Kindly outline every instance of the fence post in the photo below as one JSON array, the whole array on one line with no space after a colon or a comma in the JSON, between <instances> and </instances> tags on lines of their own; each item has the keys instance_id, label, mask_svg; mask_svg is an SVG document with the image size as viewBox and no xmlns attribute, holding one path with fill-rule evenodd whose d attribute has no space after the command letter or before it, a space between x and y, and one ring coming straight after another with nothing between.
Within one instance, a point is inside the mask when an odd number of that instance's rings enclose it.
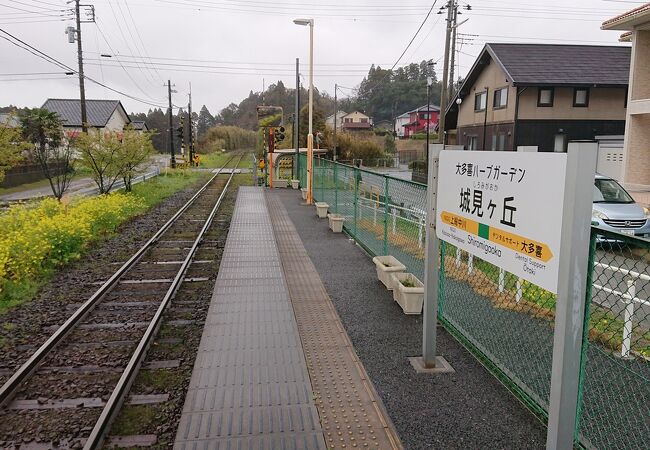
<instances>
[{"instance_id":1,"label":"fence post","mask_svg":"<svg viewBox=\"0 0 650 450\"><path fill-rule=\"evenodd\" d=\"M420 250L423 246L423 221L424 220L420 219L418 221L418 248L420 248Z\"/></svg>"},{"instance_id":2,"label":"fence post","mask_svg":"<svg viewBox=\"0 0 650 450\"><path fill-rule=\"evenodd\" d=\"M388 255L388 218L389 210L388 205L389 205L388 201L389 189L389 177L384 177L385 181L384 196L384 255Z\"/></svg>"},{"instance_id":3,"label":"fence post","mask_svg":"<svg viewBox=\"0 0 650 450\"><path fill-rule=\"evenodd\" d=\"M393 207L392 210L392 233L395 234L396 232L396 223L397 215L396 213L397 209Z\"/></svg>"},{"instance_id":4,"label":"fence post","mask_svg":"<svg viewBox=\"0 0 650 450\"><path fill-rule=\"evenodd\" d=\"M523 296L521 281L521 278L517 278L516 285L516 303L519 303L521 300Z\"/></svg>"},{"instance_id":5,"label":"fence post","mask_svg":"<svg viewBox=\"0 0 650 450\"><path fill-rule=\"evenodd\" d=\"M587 306L587 284L589 271L593 269L590 265L590 229L593 194L593 183L597 159L597 145L590 143L571 143L568 148L564 181L564 196L561 227L557 298L554 325L553 350L546 450L560 450L573 448L578 431L577 427L580 397L581 371L584 361L583 344Z\"/></svg>"},{"instance_id":6,"label":"fence post","mask_svg":"<svg viewBox=\"0 0 650 450\"><path fill-rule=\"evenodd\" d=\"M468 274L472 274L473 272L473 258L474 258L473 254L469 253L468 254Z\"/></svg>"},{"instance_id":7,"label":"fence post","mask_svg":"<svg viewBox=\"0 0 650 450\"><path fill-rule=\"evenodd\" d=\"M359 177L359 170L356 166L353 169L355 187L354 190L354 236L356 239L358 230L357 228L358 210L358 199Z\"/></svg>"},{"instance_id":8,"label":"fence post","mask_svg":"<svg viewBox=\"0 0 650 450\"><path fill-rule=\"evenodd\" d=\"M338 213L338 172L337 168L338 164L335 162L333 162L334 168L333 166L334 187L334 199L335 197L334 205L334 209L335 213Z\"/></svg>"},{"instance_id":9,"label":"fence post","mask_svg":"<svg viewBox=\"0 0 650 450\"><path fill-rule=\"evenodd\" d=\"M458 247L456 247L456 266L457 268L460 267L461 262L461 258L462 254L460 248Z\"/></svg>"},{"instance_id":10,"label":"fence post","mask_svg":"<svg viewBox=\"0 0 650 450\"><path fill-rule=\"evenodd\" d=\"M632 279L627 281L628 288L627 293L628 297L626 300L626 306L624 312L624 317L623 338L621 352L621 357L626 358L630 356L633 327L633 319L635 306L633 301L636 297L636 281Z\"/></svg>"}]
</instances>

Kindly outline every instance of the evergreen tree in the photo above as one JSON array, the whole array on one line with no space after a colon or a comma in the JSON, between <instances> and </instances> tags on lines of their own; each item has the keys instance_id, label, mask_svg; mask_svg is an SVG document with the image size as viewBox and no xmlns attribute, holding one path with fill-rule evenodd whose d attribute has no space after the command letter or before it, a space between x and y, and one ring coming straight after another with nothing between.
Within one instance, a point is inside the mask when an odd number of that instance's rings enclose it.
<instances>
[{"instance_id":1,"label":"evergreen tree","mask_svg":"<svg viewBox=\"0 0 650 450\"><path fill-rule=\"evenodd\" d=\"M198 116L197 131L198 136L202 136L206 134L208 130L216 124L215 119L210 113L206 106L204 104L200 111Z\"/></svg>"}]
</instances>

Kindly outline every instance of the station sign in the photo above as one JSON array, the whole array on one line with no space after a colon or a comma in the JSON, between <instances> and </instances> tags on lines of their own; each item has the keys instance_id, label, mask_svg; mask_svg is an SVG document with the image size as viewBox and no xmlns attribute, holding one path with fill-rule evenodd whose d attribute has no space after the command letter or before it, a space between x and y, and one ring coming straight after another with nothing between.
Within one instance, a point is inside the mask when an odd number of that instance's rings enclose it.
<instances>
[{"instance_id":1,"label":"station sign","mask_svg":"<svg viewBox=\"0 0 650 450\"><path fill-rule=\"evenodd\" d=\"M454 151L444 150L440 153L436 216L436 237L557 295L563 205L567 155L558 153L526 153L479 151Z\"/></svg>"}]
</instances>

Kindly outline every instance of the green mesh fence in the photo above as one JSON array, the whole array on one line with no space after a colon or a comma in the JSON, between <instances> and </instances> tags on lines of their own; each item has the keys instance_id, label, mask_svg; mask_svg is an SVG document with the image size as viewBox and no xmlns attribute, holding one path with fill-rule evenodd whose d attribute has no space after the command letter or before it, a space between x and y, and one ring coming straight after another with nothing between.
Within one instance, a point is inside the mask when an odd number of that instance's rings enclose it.
<instances>
[{"instance_id":1,"label":"green mesh fence","mask_svg":"<svg viewBox=\"0 0 650 450\"><path fill-rule=\"evenodd\" d=\"M631 237L594 228L592 232L594 263L592 275L591 301L588 306L589 332L583 354L584 371L578 430L580 439L586 446L603 449L650 449L650 241Z\"/></svg>"},{"instance_id":2,"label":"green mesh fence","mask_svg":"<svg viewBox=\"0 0 650 450\"><path fill-rule=\"evenodd\" d=\"M586 310L580 401L575 443L588 448L610 449L648 449L650 443L650 242L594 228L592 234L593 269L590 275L590 298ZM441 246L441 295L439 309L439 321L541 418L547 417L551 383L552 354L556 296L499 268L443 242ZM314 162L314 199L330 204L329 212L345 216L344 228L350 235L373 255L392 254L420 279L424 279L424 224L426 213L426 186L350 166L316 158ZM306 158L301 154L301 186L306 186Z\"/></svg>"}]
</instances>

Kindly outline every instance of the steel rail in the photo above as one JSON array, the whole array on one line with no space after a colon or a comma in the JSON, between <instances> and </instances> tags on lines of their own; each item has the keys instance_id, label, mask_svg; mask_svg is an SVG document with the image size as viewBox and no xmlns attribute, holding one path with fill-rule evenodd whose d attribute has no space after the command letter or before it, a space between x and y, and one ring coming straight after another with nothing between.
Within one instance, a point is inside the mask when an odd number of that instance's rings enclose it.
<instances>
[{"instance_id":1,"label":"steel rail","mask_svg":"<svg viewBox=\"0 0 650 450\"><path fill-rule=\"evenodd\" d=\"M100 448L102 443L128 394L131 386L135 379L148 350L161 324L164 311L166 310L181 284L184 278L198 247L211 224L227 192L229 186L235 174L235 169L233 169L227 182L191 248L146 330L106 404L87 441L83 448L88 450ZM243 157L243 153L238 160L237 167Z\"/></svg>"},{"instance_id":2,"label":"steel rail","mask_svg":"<svg viewBox=\"0 0 650 450\"><path fill-rule=\"evenodd\" d=\"M195 201L236 156L234 154L180 209L126 262L85 302L59 327L5 383L0 389L0 407L6 406L12 399L18 389L31 375L50 352L83 320L86 315L92 311L97 304L141 258L150 247L157 242L160 238Z\"/></svg>"}]
</instances>

